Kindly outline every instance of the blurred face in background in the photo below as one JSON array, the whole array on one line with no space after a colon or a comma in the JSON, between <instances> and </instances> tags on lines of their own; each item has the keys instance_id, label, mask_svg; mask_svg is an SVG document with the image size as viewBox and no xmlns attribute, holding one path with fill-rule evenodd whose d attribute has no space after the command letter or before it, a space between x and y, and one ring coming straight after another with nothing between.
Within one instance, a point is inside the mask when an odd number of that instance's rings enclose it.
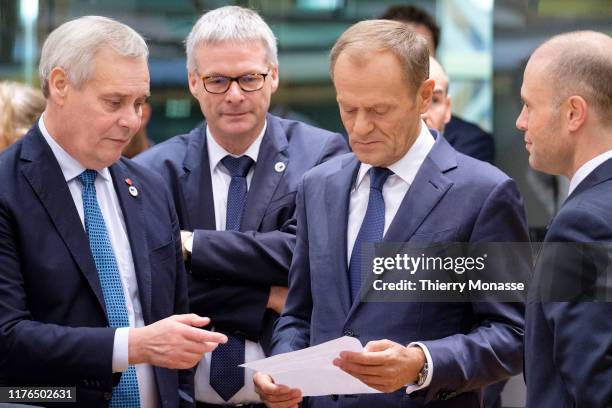
<instances>
[{"instance_id":1,"label":"blurred face in background","mask_svg":"<svg viewBox=\"0 0 612 408\"><path fill-rule=\"evenodd\" d=\"M278 67L268 62L265 45L260 41L243 43L225 42L215 44L202 44L197 49L195 57L197 70L189 73L189 84L191 92L198 101L212 134L217 142L232 153L241 154L256 138L263 128L270 104L271 96L278 87ZM202 78L209 77L209 81L215 81L215 77L227 77L234 78L254 74L266 74L261 89L249 92L241 89L237 81L232 81L227 91L223 93L212 93L206 90ZM243 151L231 151L237 149Z\"/></svg>"},{"instance_id":2,"label":"blurred face in background","mask_svg":"<svg viewBox=\"0 0 612 408\"><path fill-rule=\"evenodd\" d=\"M369 52L356 55L357 51L343 51L337 58L333 71L333 78L342 121L348 133L350 146L360 161L374 166L387 167L403 157L415 141L421 129L421 114L427 110L433 90L433 81L427 80L416 89L408 83L402 66L398 58L390 52Z\"/></svg>"},{"instance_id":3,"label":"blurred face in background","mask_svg":"<svg viewBox=\"0 0 612 408\"><path fill-rule=\"evenodd\" d=\"M430 58L430 76L429 78L434 80L435 84L431 103L428 110L421 116L429 128L431 128L443 133L445 125L451 120L451 99L448 93L448 78L442 67L434 58Z\"/></svg>"}]
</instances>

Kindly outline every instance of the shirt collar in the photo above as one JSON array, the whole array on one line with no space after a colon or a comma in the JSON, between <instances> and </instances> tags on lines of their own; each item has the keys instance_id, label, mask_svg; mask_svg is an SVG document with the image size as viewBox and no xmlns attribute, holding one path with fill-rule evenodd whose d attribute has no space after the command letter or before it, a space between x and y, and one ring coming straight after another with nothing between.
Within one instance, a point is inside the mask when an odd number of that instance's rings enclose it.
<instances>
[{"instance_id":1,"label":"shirt collar","mask_svg":"<svg viewBox=\"0 0 612 408\"><path fill-rule=\"evenodd\" d=\"M206 127L206 139L211 169L215 169L221 160L228 155L235 157L237 156L229 153L221 146L217 142L213 136L208 125ZM263 137L267 128L267 121L265 121L262 130L255 140L243 154L251 158L256 164L259 151Z\"/></svg>"},{"instance_id":2,"label":"shirt collar","mask_svg":"<svg viewBox=\"0 0 612 408\"><path fill-rule=\"evenodd\" d=\"M572 193L579 184L593 171L601 164L612 157L612 150L609 150L593 158L585 163L579 168L571 179L569 187L568 196Z\"/></svg>"},{"instance_id":3,"label":"shirt collar","mask_svg":"<svg viewBox=\"0 0 612 408\"><path fill-rule=\"evenodd\" d=\"M45 140L50 147L60 167L66 182L69 182L80 175L86 168L80 164L77 160L64 150L62 146L51 136L46 127L44 121L45 114L43 113L38 122L38 126ZM97 170L98 174L106 180L104 181L111 181L110 173L108 168L102 168L104 169Z\"/></svg>"},{"instance_id":4,"label":"shirt collar","mask_svg":"<svg viewBox=\"0 0 612 408\"><path fill-rule=\"evenodd\" d=\"M419 134L413 144L402 158L388 167L393 173L409 185L413 182L416 175L420 167L436 141L424 122L421 120L421 129ZM355 184L355 189L359 188L360 185L368 171L372 166L368 164L362 163L361 164Z\"/></svg>"}]
</instances>

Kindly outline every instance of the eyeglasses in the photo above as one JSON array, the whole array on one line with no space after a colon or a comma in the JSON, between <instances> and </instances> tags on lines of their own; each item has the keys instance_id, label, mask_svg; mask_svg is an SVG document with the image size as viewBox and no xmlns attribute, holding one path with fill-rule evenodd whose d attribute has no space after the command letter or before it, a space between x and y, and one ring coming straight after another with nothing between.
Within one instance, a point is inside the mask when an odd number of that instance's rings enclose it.
<instances>
[{"instance_id":1,"label":"eyeglasses","mask_svg":"<svg viewBox=\"0 0 612 408\"><path fill-rule=\"evenodd\" d=\"M241 76L235 77L219 76L221 75L203 76L201 77L205 90L210 93L215 94L223 94L227 92L233 81L237 82L241 90L245 92L253 92L262 89L266 78L269 74L269 72L265 73L258 73L246 74Z\"/></svg>"}]
</instances>

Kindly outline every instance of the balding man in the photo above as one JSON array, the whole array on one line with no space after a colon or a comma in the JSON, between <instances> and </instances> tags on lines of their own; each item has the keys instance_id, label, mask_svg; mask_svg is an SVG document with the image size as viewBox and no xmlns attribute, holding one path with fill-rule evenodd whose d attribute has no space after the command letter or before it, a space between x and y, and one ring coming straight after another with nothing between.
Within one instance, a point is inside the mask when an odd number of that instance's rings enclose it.
<instances>
[{"instance_id":1,"label":"balding man","mask_svg":"<svg viewBox=\"0 0 612 408\"><path fill-rule=\"evenodd\" d=\"M421 115L428 127L436 130L443 135L445 126L451 119L451 98L448 92L449 81L446 72L435 58L430 57L430 69L429 78L434 80L434 88L431 103L425 113Z\"/></svg>"},{"instance_id":2,"label":"balding man","mask_svg":"<svg viewBox=\"0 0 612 408\"><path fill-rule=\"evenodd\" d=\"M493 137L490 133L486 132L477 125L467 121L455 115L451 115L451 118L445 127L446 129L445 139L458 151L468 155L477 159L493 163L495 159L495 145ZM423 36L427 42L430 54L434 56L440 42L440 37L441 31L434 18L425 11L411 5L395 5L388 8L380 18L404 22L413 30Z\"/></svg>"},{"instance_id":3,"label":"balding man","mask_svg":"<svg viewBox=\"0 0 612 408\"><path fill-rule=\"evenodd\" d=\"M539 301L531 303L527 307L525 372L527 385L527 406L540 408L555 407L609 407L612 401L612 304L598 294L609 292L608 252L598 245L612 240L612 109L612 39L607 35L594 32L575 32L557 36L546 42L533 53L526 67L521 93L523 108L515 125L524 132L530 165L536 170L567 177L570 181L569 196L552 222L545 237L545 245L538 261L534 283L541 291L535 293ZM564 242L562 251L558 251L550 243Z\"/></svg>"}]
</instances>

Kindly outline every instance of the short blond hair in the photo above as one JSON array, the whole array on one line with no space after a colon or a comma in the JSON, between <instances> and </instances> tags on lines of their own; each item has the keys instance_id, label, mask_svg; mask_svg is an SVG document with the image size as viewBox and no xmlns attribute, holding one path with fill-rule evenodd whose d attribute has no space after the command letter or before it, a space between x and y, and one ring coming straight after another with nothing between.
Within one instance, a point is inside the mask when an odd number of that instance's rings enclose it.
<instances>
[{"instance_id":1,"label":"short blond hair","mask_svg":"<svg viewBox=\"0 0 612 408\"><path fill-rule=\"evenodd\" d=\"M46 105L46 101L41 91L20 83L9 81L0 81L0 152L15 142L28 131L45 109Z\"/></svg>"},{"instance_id":2,"label":"short blond hair","mask_svg":"<svg viewBox=\"0 0 612 408\"><path fill-rule=\"evenodd\" d=\"M405 23L388 20L366 20L354 24L341 35L333 47L330 54L330 73L333 81L333 71L339 55L345 52L352 52L356 58L369 51L378 52L391 52L398 59L402 66L405 78L412 89L416 91L429 76L429 53L426 40L420 35L416 33Z\"/></svg>"}]
</instances>

